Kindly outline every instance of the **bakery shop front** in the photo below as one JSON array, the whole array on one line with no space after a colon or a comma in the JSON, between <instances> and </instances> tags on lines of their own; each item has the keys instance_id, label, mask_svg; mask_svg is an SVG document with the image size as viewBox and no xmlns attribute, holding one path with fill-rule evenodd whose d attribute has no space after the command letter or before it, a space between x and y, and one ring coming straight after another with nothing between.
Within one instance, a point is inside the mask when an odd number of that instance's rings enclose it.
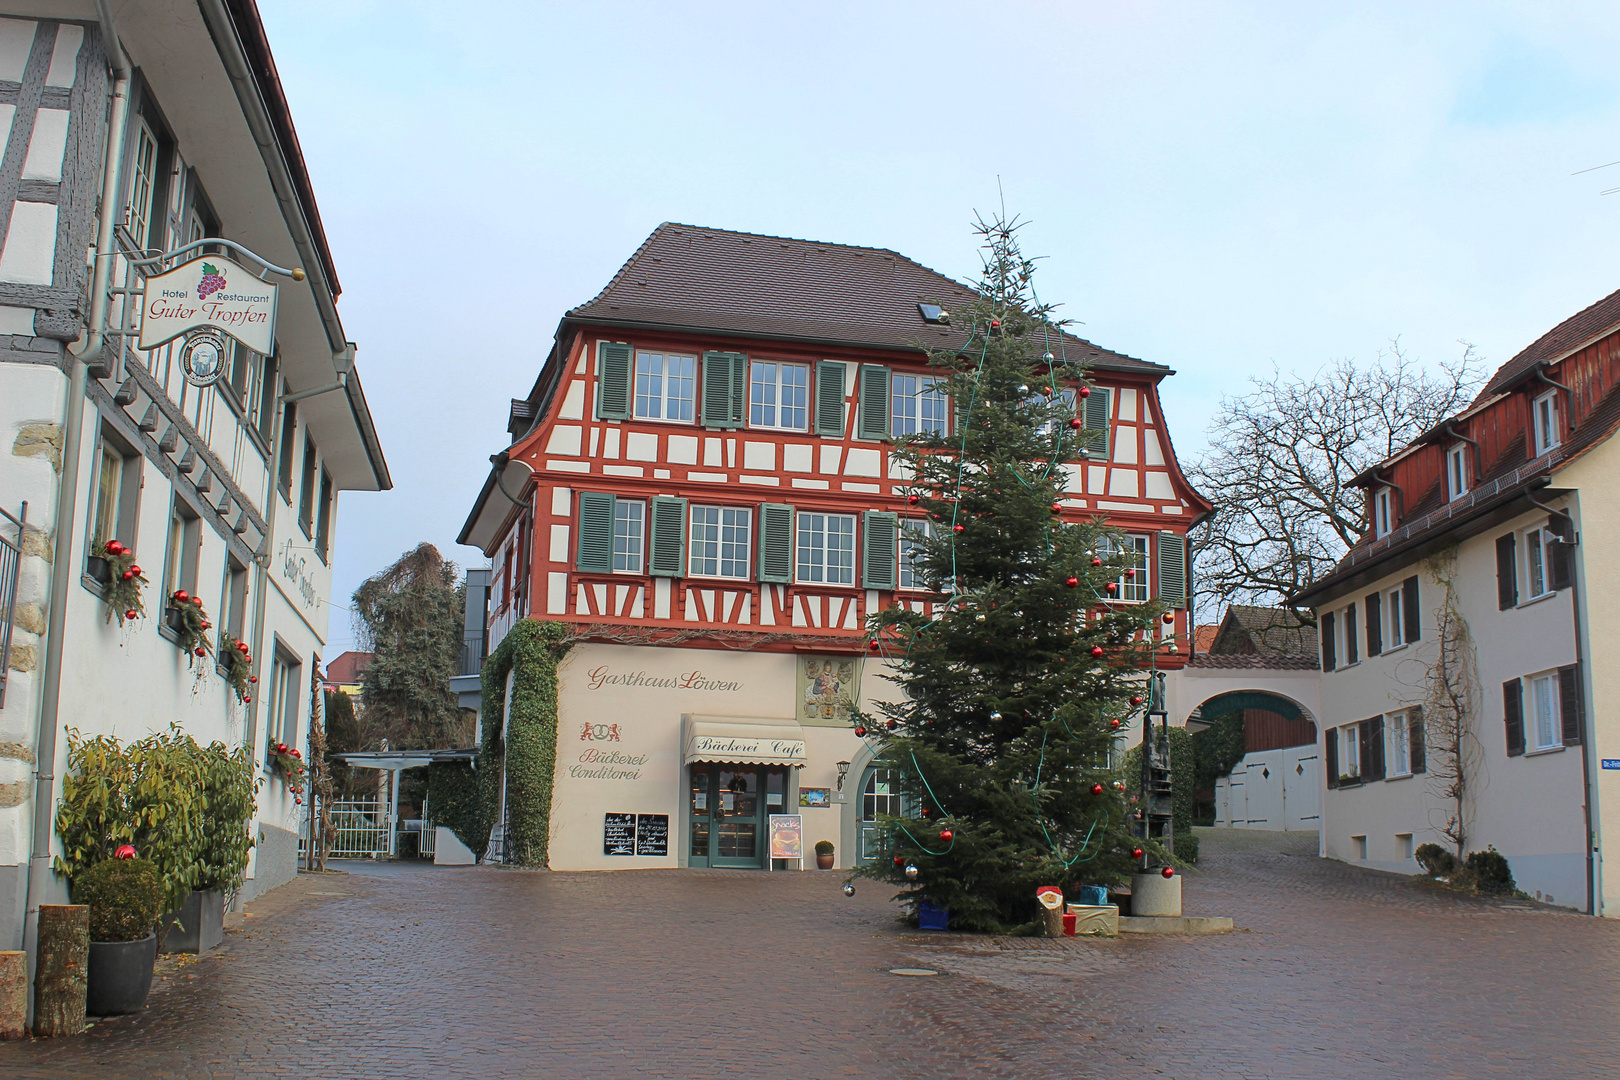
<instances>
[{"instance_id":1,"label":"bakery shop front","mask_svg":"<svg viewBox=\"0 0 1620 1080\"><path fill-rule=\"evenodd\" d=\"M833 842L837 867L849 867L858 856L862 801L856 786L872 762L874 740L857 738L848 715L854 701L869 709L896 691L879 665L851 657L590 643L574 646L558 668L558 739L548 861L554 870L696 867L732 869L799 869L799 860L769 859L772 816L797 817L807 866L814 867L813 847L819 839Z\"/></svg>"}]
</instances>

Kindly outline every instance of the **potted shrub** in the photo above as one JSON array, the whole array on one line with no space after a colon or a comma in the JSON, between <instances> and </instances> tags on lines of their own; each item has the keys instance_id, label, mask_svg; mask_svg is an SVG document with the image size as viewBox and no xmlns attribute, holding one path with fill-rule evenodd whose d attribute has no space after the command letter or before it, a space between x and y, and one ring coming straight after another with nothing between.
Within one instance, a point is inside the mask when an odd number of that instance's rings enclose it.
<instances>
[{"instance_id":1,"label":"potted shrub","mask_svg":"<svg viewBox=\"0 0 1620 1080\"><path fill-rule=\"evenodd\" d=\"M833 870L835 861L835 851L834 844L827 840L820 840L815 843L815 851L817 867L821 870Z\"/></svg>"},{"instance_id":2,"label":"potted shrub","mask_svg":"<svg viewBox=\"0 0 1620 1080\"><path fill-rule=\"evenodd\" d=\"M75 879L71 891L73 902L89 906L90 941L87 968L87 1013L99 1016L117 1015L142 1010L150 989L157 947L156 923L164 902L164 878L152 863L136 858L134 848L125 844L115 858L97 863Z\"/></svg>"},{"instance_id":3,"label":"potted shrub","mask_svg":"<svg viewBox=\"0 0 1620 1080\"><path fill-rule=\"evenodd\" d=\"M204 953L223 939L223 918L226 895L239 886L254 842L251 828L258 782L251 757L245 746L232 753L220 742L202 748L189 743L197 789L208 812L201 819L194 858L195 872L192 887L181 906L165 916L161 947L162 952Z\"/></svg>"}]
</instances>

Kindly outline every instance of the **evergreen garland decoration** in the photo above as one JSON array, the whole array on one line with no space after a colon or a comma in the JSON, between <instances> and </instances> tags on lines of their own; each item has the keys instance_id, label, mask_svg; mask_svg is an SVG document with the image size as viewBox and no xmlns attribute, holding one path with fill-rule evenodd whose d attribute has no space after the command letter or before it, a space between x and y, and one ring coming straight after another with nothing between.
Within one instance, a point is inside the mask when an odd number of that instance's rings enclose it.
<instances>
[{"instance_id":1,"label":"evergreen garland decoration","mask_svg":"<svg viewBox=\"0 0 1620 1080\"><path fill-rule=\"evenodd\" d=\"M1063 324L1033 290L1034 262L1018 251L1016 219L977 223L985 260L976 296L952 321L970 330L965 346L930 351L929 362L957 410L952 430L901 438L894 455L911 476L902 528L932 522L931 534L912 533L911 567L933 595L934 615L897 607L878 612L867 623L871 654L886 656L906 699L851 719L858 729L886 732L877 756L899 770L904 816L881 827L888 855L859 867L855 874L894 883L913 920L924 904L949 910L952 927L998 933L1037 927L1037 887L1118 883L1135 870L1136 812L1110 762L1122 721L1140 710L1144 675L1153 666L1162 602L1120 603L1122 586L1142 572L1125 536L1098 517L1082 519L1066 507L1069 468L1082 468L1088 438L1080 402L1091 393L1086 370L1063 359Z\"/></svg>"},{"instance_id":2,"label":"evergreen garland decoration","mask_svg":"<svg viewBox=\"0 0 1620 1080\"><path fill-rule=\"evenodd\" d=\"M199 671L199 675L206 672L206 658L213 650L213 643L207 632L212 626L205 611L200 597L191 596L184 590L177 590L170 598L168 626L176 633L178 647L186 653L193 668Z\"/></svg>"},{"instance_id":3,"label":"evergreen garland decoration","mask_svg":"<svg viewBox=\"0 0 1620 1080\"><path fill-rule=\"evenodd\" d=\"M252 702L248 686L257 679L251 674L252 658L247 645L227 632L222 630L219 635L218 653L226 682L243 704Z\"/></svg>"},{"instance_id":4,"label":"evergreen garland decoration","mask_svg":"<svg viewBox=\"0 0 1620 1080\"><path fill-rule=\"evenodd\" d=\"M564 624L525 618L515 623L486 660L482 671L483 739L477 771L481 779L481 821L473 839L483 836L483 843L468 845L481 856L501 801L501 785L504 777L508 861L521 865L547 865L549 825L557 749L558 664L571 646L574 637Z\"/></svg>"},{"instance_id":5,"label":"evergreen garland decoration","mask_svg":"<svg viewBox=\"0 0 1620 1080\"><path fill-rule=\"evenodd\" d=\"M106 604L106 620L109 624L116 619L119 626L144 616L144 608L141 597L142 588L147 582L133 552L115 539L97 545L92 554L107 561L111 580L103 587Z\"/></svg>"}]
</instances>

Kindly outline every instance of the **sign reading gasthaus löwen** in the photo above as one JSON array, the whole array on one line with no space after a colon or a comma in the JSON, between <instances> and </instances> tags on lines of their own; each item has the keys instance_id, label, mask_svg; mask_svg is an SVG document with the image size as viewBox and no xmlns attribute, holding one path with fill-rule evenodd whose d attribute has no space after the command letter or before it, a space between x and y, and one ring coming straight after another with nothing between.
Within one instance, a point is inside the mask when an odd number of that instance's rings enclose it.
<instances>
[{"instance_id":1,"label":"sign reading gasthaus l\u00f6wen","mask_svg":"<svg viewBox=\"0 0 1620 1080\"><path fill-rule=\"evenodd\" d=\"M145 285L143 316L138 348L151 350L197 327L214 327L256 352L269 355L273 350L277 295L277 286L262 280L237 263L219 256L209 255L190 260L162 274L148 278Z\"/></svg>"}]
</instances>

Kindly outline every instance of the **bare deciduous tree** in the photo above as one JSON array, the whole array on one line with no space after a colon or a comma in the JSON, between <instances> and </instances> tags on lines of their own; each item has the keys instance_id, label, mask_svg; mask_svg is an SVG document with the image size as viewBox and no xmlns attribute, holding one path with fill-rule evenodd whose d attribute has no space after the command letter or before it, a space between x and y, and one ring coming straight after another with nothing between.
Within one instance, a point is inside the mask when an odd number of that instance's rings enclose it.
<instances>
[{"instance_id":1,"label":"bare deciduous tree","mask_svg":"<svg viewBox=\"0 0 1620 1080\"><path fill-rule=\"evenodd\" d=\"M1232 602L1275 606L1328 573L1363 531L1364 513L1362 494L1350 485L1354 478L1467 404L1484 378L1470 344L1457 359L1428 369L1402 349L1397 338L1370 366L1345 358L1310 377L1274 372L1270 378L1254 378L1251 393L1225 398L1211 429L1208 449L1188 472L1195 486L1216 504L1216 512L1195 532L1199 607L1214 612Z\"/></svg>"}]
</instances>

